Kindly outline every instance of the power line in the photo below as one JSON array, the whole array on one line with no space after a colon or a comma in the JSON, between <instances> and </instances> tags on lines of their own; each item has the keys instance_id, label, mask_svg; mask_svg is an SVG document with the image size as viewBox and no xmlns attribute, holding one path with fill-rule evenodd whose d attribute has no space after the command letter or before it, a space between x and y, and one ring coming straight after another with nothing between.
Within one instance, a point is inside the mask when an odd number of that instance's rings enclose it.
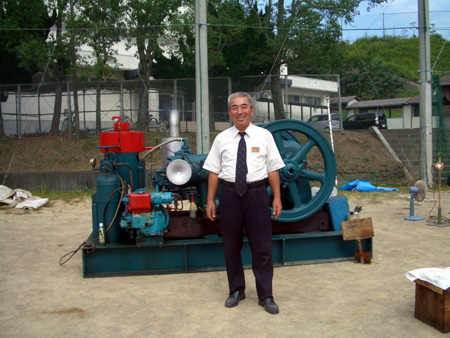
<instances>
[{"instance_id":1,"label":"power line","mask_svg":"<svg viewBox=\"0 0 450 338\"><path fill-rule=\"evenodd\" d=\"M369 31L392 30L415 29L419 29L423 27L415 26L404 26L402 27L396 27L374 28L342 28L342 31ZM206 24L207 26L212 27L237 28L240 29L255 29L272 30L275 28L271 27L239 25L217 24ZM65 31L68 32L80 32L78 31L88 32L104 30L118 29L122 31L122 29L115 27L96 27L92 28L66 28ZM162 25L157 25L137 26L136 28L142 29L149 28L154 28L165 27L169 28L180 27L195 26L195 24L174 24L168 25L160 24ZM12 28L0 27L0 31L46 31L49 29L39 28ZM293 30L300 31L311 31L324 30L320 28L291 28L293 27L285 28L280 27L276 29L282 31L282 30L289 31ZM433 30L450 30L450 27L441 27L433 26Z\"/></svg>"},{"instance_id":2,"label":"power line","mask_svg":"<svg viewBox=\"0 0 450 338\"><path fill-rule=\"evenodd\" d=\"M417 11L415 12L404 12L388 13L381 13L385 15L389 15L406 14L416 14L417 16L418 12ZM440 11L427 11L430 13L439 13L450 12L450 10L444 10Z\"/></svg>"}]
</instances>

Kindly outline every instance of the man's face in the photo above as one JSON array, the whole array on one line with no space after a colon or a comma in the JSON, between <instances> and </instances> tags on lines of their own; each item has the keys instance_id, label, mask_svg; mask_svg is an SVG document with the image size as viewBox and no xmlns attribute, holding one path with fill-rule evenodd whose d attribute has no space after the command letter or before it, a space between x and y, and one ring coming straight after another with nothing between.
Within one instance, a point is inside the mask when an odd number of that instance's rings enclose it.
<instances>
[{"instance_id":1,"label":"man's face","mask_svg":"<svg viewBox=\"0 0 450 338\"><path fill-rule=\"evenodd\" d=\"M230 100L230 107L228 111L229 115L237 129L240 131L244 131L249 126L252 117L254 113L254 107L252 107L247 97L236 97Z\"/></svg>"}]
</instances>

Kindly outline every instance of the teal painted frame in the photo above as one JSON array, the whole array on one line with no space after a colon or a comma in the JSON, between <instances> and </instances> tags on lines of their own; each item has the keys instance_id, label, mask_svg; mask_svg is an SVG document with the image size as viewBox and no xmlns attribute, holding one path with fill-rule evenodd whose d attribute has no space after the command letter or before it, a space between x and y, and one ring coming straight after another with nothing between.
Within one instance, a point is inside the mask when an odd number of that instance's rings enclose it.
<instances>
[{"instance_id":1,"label":"teal painted frame","mask_svg":"<svg viewBox=\"0 0 450 338\"><path fill-rule=\"evenodd\" d=\"M142 244L112 244L96 247L94 252L90 253L92 247L86 246L82 247L83 277L99 277L183 273L225 270L223 251L223 244L220 236L211 236L203 239L175 240ZM273 256L274 266L300 265L307 264L326 263L339 261L354 260L355 252L358 248L357 241L343 241L342 231L328 231L324 232L313 232L297 234L273 235ZM251 268L251 254L247 238L244 236L244 246L241 254L245 268ZM362 240L363 250L370 250L373 258L373 242L370 238Z\"/></svg>"}]
</instances>

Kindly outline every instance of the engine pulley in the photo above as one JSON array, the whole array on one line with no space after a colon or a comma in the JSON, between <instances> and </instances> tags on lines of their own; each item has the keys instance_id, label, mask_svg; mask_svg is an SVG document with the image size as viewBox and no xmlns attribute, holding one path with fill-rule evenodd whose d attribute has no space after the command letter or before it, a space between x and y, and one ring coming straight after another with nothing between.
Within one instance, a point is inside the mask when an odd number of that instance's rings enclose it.
<instances>
[{"instance_id":1,"label":"engine pulley","mask_svg":"<svg viewBox=\"0 0 450 338\"><path fill-rule=\"evenodd\" d=\"M304 122L297 120L279 120L261 126L272 132L276 144L285 164L284 168L280 169L280 180L283 211L276 221L290 222L304 219L312 215L320 209L328 199L334 187L336 178L336 160L330 144L324 135L314 127ZM318 186L320 191L312 198L311 186ZM314 158L314 165L308 163L308 157ZM273 198L272 190L268 187L269 195Z\"/></svg>"}]
</instances>

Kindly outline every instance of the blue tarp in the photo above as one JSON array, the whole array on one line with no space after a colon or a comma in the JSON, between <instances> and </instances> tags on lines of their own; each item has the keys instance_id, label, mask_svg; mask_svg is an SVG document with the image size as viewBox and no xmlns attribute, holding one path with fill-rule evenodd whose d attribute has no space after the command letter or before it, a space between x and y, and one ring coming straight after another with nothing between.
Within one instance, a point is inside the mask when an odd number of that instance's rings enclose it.
<instances>
[{"instance_id":1,"label":"blue tarp","mask_svg":"<svg viewBox=\"0 0 450 338\"><path fill-rule=\"evenodd\" d=\"M380 187L378 188L370 184L370 182L362 180L355 180L357 181L350 182L346 182L346 184L337 190L355 191L364 192L370 192L377 191L375 192L390 191L399 191L398 189L392 188Z\"/></svg>"}]
</instances>

